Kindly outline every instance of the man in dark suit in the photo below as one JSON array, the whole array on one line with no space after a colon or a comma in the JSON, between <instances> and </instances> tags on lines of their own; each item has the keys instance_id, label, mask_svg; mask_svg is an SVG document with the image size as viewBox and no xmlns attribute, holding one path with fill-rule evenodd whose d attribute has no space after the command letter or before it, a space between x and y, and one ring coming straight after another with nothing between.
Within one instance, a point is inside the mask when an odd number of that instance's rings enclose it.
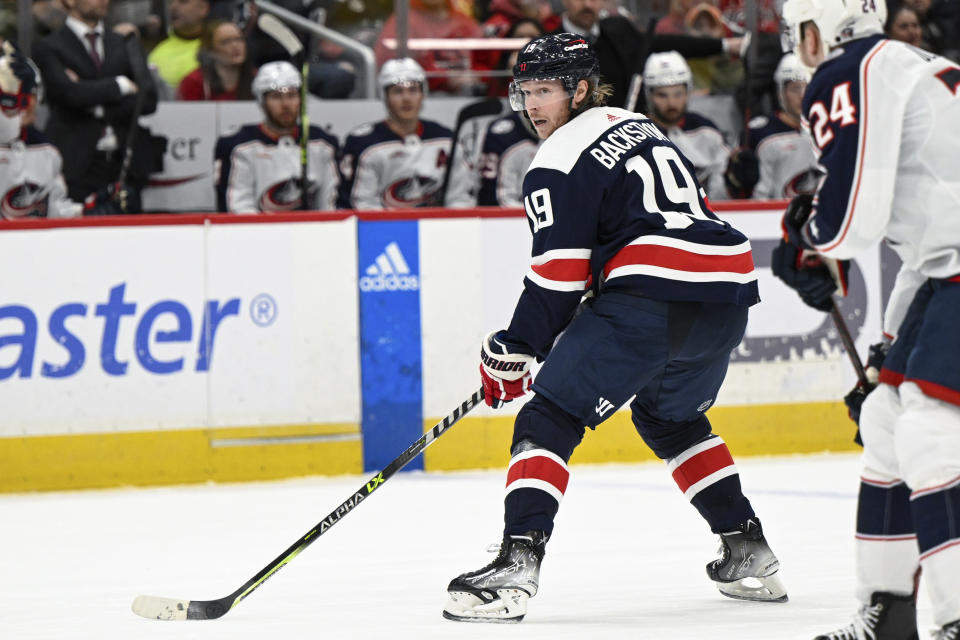
<instances>
[{"instance_id":1,"label":"man in dark suit","mask_svg":"<svg viewBox=\"0 0 960 640\"><path fill-rule=\"evenodd\" d=\"M642 99L639 82L647 56L652 52L677 51L687 58L695 58L727 53L734 57L742 55L743 38L707 38L682 35L655 34L642 32L627 18L616 14L599 20L600 11L604 4L602 0L562 0L565 10L561 16L563 22L557 32L564 31L580 35L593 44L599 63L601 77L615 89L607 102L608 106L623 107L636 110L640 108ZM636 74L637 80L635 94L630 96L631 82Z\"/></svg>"},{"instance_id":2,"label":"man in dark suit","mask_svg":"<svg viewBox=\"0 0 960 640\"><path fill-rule=\"evenodd\" d=\"M119 177L128 135L139 95L142 115L156 111L157 95L138 42L128 42L122 37L104 28L103 18L107 13L110 0L63 0L69 12L64 26L37 42L34 49L34 59L41 71L51 113L45 132L64 157L63 171L71 200L82 202L91 194L111 188ZM157 153L149 132L139 126L134 130L133 151L126 182L136 190L146 184L148 174L157 168Z\"/></svg>"}]
</instances>

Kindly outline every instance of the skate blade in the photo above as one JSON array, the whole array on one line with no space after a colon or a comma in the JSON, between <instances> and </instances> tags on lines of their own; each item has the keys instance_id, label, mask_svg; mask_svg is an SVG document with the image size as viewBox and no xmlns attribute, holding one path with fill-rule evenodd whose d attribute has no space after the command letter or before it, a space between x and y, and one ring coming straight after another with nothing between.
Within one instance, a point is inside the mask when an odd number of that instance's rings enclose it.
<instances>
[{"instance_id":1,"label":"skate blade","mask_svg":"<svg viewBox=\"0 0 960 640\"><path fill-rule=\"evenodd\" d=\"M485 602L474 594L467 592L449 592L449 600L443 609L443 617L450 620L466 622L509 623L519 623L526 614L526 605L529 595L526 591L519 589L496 589L498 598L490 602Z\"/></svg>"},{"instance_id":2,"label":"skate blade","mask_svg":"<svg viewBox=\"0 0 960 640\"><path fill-rule=\"evenodd\" d=\"M787 602L788 598L785 588L776 573L763 577L749 577L728 583L716 582L719 591L725 596L736 599L752 601L773 602Z\"/></svg>"}]
</instances>

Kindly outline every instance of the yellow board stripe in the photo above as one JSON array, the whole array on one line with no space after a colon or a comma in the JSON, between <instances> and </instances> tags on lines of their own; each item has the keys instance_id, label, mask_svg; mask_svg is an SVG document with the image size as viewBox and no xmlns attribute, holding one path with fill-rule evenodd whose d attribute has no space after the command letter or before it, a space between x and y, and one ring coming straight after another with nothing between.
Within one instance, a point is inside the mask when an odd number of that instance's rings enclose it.
<instances>
[{"instance_id":1,"label":"yellow board stripe","mask_svg":"<svg viewBox=\"0 0 960 640\"><path fill-rule=\"evenodd\" d=\"M267 480L309 475L359 474L363 472L362 447L357 424L326 424L179 430L0 438L0 492L12 492L130 486L152 486L191 483ZM855 428L841 403L808 403L712 408L708 414L716 433L722 436L735 456L770 455L857 450L852 440ZM507 467L514 417L510 416L466 417L425 452L425 469L431 471ZM634 462L656 460L632 426L629 412L619 412L593 432L589 430L570 463ZM244 446L216 446L223 441L241 441ZM425 419L424 430L431 428L438 418Z\"/></svg>"}]
</instances>

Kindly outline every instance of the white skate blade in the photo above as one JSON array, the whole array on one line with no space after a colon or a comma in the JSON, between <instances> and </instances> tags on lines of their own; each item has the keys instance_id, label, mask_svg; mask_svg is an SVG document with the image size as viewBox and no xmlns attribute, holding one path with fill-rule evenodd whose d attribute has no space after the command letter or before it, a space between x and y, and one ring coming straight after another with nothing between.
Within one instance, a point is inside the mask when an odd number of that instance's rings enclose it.
<instances>
[{"instance_id":1,"label":"white skate blade","mask_svg":"<svg viewBox=\"0 0 960 640\"><path fill-rule=\"evenodd\" d=\"M785 588L775 572L767 577L749 577L727 583L721 582L716 582L719 591L725 596L736 599L752 601L775 602L787 602L788 598Z\"/></svg>"},{"instance_id":2,"label":"white skate blade","mask_svg":"<svg viewBox=\"0 0 960 640\"><path fill-rule=\"evenodd\" d=\"M526 614L526 605L529 595L526 591L519 589L496 589L499 598L487 603L472 593L466 592L449 592L449 600L443 609L443 617L450 620L468 622L507 623L519 623Z\"/></svg>"}]
</instances>

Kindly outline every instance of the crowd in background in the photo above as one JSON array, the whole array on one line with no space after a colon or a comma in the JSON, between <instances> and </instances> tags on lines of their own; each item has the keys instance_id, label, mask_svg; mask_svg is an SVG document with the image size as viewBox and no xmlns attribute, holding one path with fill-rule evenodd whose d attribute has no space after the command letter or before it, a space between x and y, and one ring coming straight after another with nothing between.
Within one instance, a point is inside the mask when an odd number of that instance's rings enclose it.
<instances>
[{"instance_id":1,"label":"crowd in background","mask_svg":"<svg viewBox=\"0 0 960 640\"><path fill-rule=\"evenodd\" d=\"M133 114L151 114L163 100L255 100L251 87L258 69L269 63L289 59L285 49L258 28L256 4L232 0L37 0L32 3L33 29L31 55L40 71L34 101L44 98L48 115L43 131L62 156L67 195L76 202L115 200L120 178L130 186L131 199L162 162L163 141L130 120ZM782 58L778 1L758 0L756 16L748 20L744 0L635 0L630 4L616 0L410 0L408 38L529 38L567 30L590 40L597 52L603 79L612 86L611 105L651 113L662 129L676 128L676 143L690 156L702 151L703 130L693 126L686 106L693 95L731 95L738 109L743 138L722 140L722 157L709 160L722 178L703 176L705 183L713 181L712 198L750 197L758 178L758 144L749 137L762 123L756 117L778 118L799 131L799 114L784 118L783 87L773 76ZM459 48L410 51L424 74L424 96L505 97L515 50ZM375 51L378 69L397 56L393 42L397 34L396 16L390 0L278 0L276 4L369 46ZM960 2L956 0L906 0L888 9L887 35L960 61ZM327 100L357 97L362 86L363 65L353 52L329 41L300 34L307 53L309 94ZM649 58L673 51L685 61L691 76L675 83L686 86L686 101L673 119L649 103L651 86L639 89ZM0 20L0 38L17 41L15 4L6 1ZM468 162L477 173L502 170L499 164L481 166L482 135ZM473 200L473 204L517 204L510 197L492 202ZM137 211L136 199L125 203L124 211ZM31 136L42 135L30 117ZM535 149L535 138L520 134ZM434 197L423 202L445 205ZM132 148L131 157L123 158L127 146ZM84 22L95 30L85 34Z\"/></svg>"}]
</instances>

